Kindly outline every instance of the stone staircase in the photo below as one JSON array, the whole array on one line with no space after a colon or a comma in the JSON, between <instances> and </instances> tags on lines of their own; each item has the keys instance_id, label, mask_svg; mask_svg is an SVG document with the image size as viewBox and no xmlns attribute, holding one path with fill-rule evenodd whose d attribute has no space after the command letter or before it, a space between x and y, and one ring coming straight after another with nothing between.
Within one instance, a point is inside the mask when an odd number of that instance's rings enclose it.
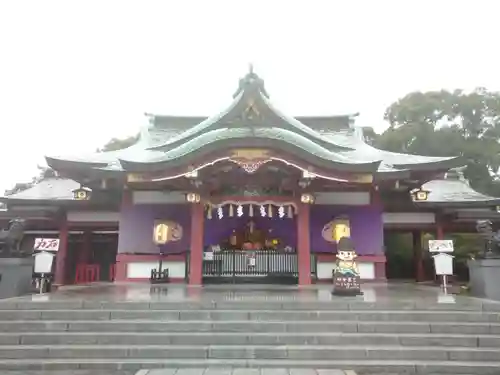
<instances>
[{"instance_id":1,"label":"stone staircase","mask_svg":"<svg viewBox=\"0 0 500 375\"><path fill-rule=\"evenodd\" d=\"M469 300L465 303L447 304L408 302L391 302L369 303L347 298L332 301L231 301L105 302L78 300L45 301L11 300L0 302L0 370L57 370L84 369L107 370L133 370L162 367L201 367L212 366L302 368L337 368L354 370L359 374L500 374L500 304Z\"/></svg>"}]
</instances>

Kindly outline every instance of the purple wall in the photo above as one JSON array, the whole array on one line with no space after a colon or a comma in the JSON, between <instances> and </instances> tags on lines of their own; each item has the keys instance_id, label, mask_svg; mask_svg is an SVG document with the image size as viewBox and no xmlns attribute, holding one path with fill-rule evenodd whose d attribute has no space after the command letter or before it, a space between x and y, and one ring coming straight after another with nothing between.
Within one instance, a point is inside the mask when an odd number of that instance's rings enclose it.
<instances>
[{"instance_id":1,"label":"purple wall","mask_svg":"<svg viewBox=\"0 0 500 375\"><path fill-rule=\"evenodd\" d=\"M275 212L275 217L270 218L258 216L252 217L245 216L241 217L225 217L219 220L216 214L212 219L205 221L205 232L204 241L205 245L216 245L228 239L233 231L244 231L247 225L251 220L256 224L255 228L264 232L271 230L270 238L280 238L282 246L287 246L296 247L297 236L296 223L295 219L286 217L280 219Z\"/></svg>"},{"instance_id":2,"label":"purple wall","mask_svg":"<svg viewBox=\"0 0 500 375\"><path fill-rule=\"evenodd\" d=\"M177 253L187 251L190 246L190 205L167 205L156 204L152 205L136 205L122 209L120 217L120 224L118 253L158 254L158 247L152 243L152 234L154 221L160 219L175 221L183 227L183 238L179 241L166 244L161 249L166 253ZM351 227L351 237L356 247L358 254L366 255L383 253L383 232L382 211L380 207L357 206L353 207L315 205L311 207L310 223L311 233L311 251L316 252L336 252L336 245L323 239L321 232L325 224L339 216L345 215L350 219ZM215 214L211 220L205 219L204 245L210 245L220 243L229 237L234 229L244 228L251 219L256 223L256 228L265 231L272 229L272 237L281 239L282 245L296 247L297 237L296 220L288 218L281 219L276 216L272 218L252 217L225 217L220 221Z\"/></svg>"},{"instance_id":3,"label":"purple wall","mask_svg":"<svg viewBox=\"0 0 500 375\"><path fill-rule=\"evenodd\" d=\"M166 253L177 253L186 251L190 245L190 224L191 216L190 205L175 205L149 204L147 205L135 205L123 208L120 214L118 253L153 254L159 253L158 246L153 243L153 231L154 221L162 219L175 221L181 225L183 229L183 234L182 239L176 242L171 242L161 246L162 251Z\"/></svg>"},{"instance_id":4,"label":"purple wall","mask_svg":"<svg viewBox=\"0 0 500 375\"><path fill-rule=\"evenodd\" d=\"M311 236L311 252L336 252L336 244L327 242L322 236L322 230L325 224L339 216L345 216L349 218L351 227L351 236L358 254L364 255L379 254L383 253L383 229L382 212L381 207L375 206L337 206L313 205L311 208L310 220Z\"/></svg>"}]
</instances>

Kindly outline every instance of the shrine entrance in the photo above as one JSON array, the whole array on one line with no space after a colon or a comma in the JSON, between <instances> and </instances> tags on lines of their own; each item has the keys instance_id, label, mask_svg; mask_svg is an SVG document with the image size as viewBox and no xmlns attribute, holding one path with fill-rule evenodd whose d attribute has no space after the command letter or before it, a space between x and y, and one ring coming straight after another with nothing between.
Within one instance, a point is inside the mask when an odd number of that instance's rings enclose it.
<instances>
[{"instance_id":1,"label":"shrine entrance","mask_svg":"<svg viewBox=\"0 0 500 375\"><path fill-rule=\"evenodd\" d=\"M213 206L207 213L207 218L205 226L205 248L203 258L202 272L204 283L265 283L298 284L297 226L295 214L296 208L295 203L285 200L281 202L268 200L264 201L242 199L235 202L231 200L221 202ZM315 270L316 262L312 262Z\"/></svg>"},{"instance_id":2,"label":"shrine entrance","mask_svg":"<svg viewBox=\"0 0 500 375\"><path fill-rule=\"evenodd\" d=\"M298 258L296 253L288 253L270 249L264 250L225 249L212 253L206 252L203 264L203 283L262 283L297 284L298 280Z\"/></svg>"}]
</instances>

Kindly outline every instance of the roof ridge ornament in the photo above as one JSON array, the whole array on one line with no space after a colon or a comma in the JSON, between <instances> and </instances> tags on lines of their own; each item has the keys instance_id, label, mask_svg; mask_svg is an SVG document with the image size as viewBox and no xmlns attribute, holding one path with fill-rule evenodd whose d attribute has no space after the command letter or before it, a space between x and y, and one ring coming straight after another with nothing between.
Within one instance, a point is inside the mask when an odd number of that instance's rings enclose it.
<instances>
[{"instance_id":1,"label":"roof ridge ornament","mask_svg":"<svg viewBox=\"0 0 500 375\"><path fill-rule=\"evenodd\" d=\"M264 86L264 80L257 75L254 71L254 67L253 64L249 64L249 68L248 72L244 77L239 80L239 86L237 90L233 96L234 99L243 92L257 91L264 95L266 98L270 98Z\"/></svg>"}]
</instances>

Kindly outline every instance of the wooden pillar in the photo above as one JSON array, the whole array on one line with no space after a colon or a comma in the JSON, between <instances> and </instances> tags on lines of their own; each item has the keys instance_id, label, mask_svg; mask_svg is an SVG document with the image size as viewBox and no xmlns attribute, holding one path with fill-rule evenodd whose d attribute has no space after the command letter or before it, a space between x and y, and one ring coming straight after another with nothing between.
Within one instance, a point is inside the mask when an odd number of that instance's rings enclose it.
<instances>
[{"instance_id":1,"label":"wooden pillar","mask_svg":"<svg viewBox=\"0 0 500 375\"><path fill-rule=\"evenodd\" d=\"M193 203L191 209L191 226L190 247L191 245L190 252L189 285L202 285L202 269L203 253L204 231L204 207L202 203Z\"/></svg>"},{"instance_id":2,"label":"wooden pillar","mask_svg":"<svg viewBox=\"0 0 500 375\"><path fill-rule=\"evenodd\" d=\"M54 285L64 285L66 280L66 265L68 245L68 225L67 220L65 215L61 220L59 226L59 248L56 255L56 266L54 278Z\"/></svg>"},{"instance_id":3,"label":"wooden pillar","mask_svg":"<svg viewBox=\"0 0 500 375\"><path fill-rule=\"evenodd\" d=\"M422 233L419 229L412 232L413 245L413 249L415 273L415 277L417 282L425 281L425 273L423 260L422 237Z\"/></svg>"},{"instance_id":4,"label":"wooden pillar","mask_svg":"<svg viewBox=\"0 0 500 375\"><path fill-rule=\"evenodd\" d=\"M441 218L440 218L436 216L436 239L439 240L443 240L444 238L444 231L443 224Z\"/></svg>"},{"instance_id":5,"label":"wooden pillar","mask_svg":"<svg viewBox=\"0 0 500 375\"><path fill-rule=\"evenodd\" d=\"M82 239L81 254L79 260L80 258L80 263L87 264L90 262L92 253L92 231L86 230L83 234Z\"/></svg>"},{"instance_id":6,"label":"wooden pillar","mask_svg":"<svg viewBox=\"0 0 500 375\"><path fill-rule=\"evenodd\" d=\"M310 253L311 255L310 244L310 204L303 204L302 202L299 206L297 218L297 245L298 261L299 285L302 286L311 284L311 260Z\"/></svg>"}]
</instances>

